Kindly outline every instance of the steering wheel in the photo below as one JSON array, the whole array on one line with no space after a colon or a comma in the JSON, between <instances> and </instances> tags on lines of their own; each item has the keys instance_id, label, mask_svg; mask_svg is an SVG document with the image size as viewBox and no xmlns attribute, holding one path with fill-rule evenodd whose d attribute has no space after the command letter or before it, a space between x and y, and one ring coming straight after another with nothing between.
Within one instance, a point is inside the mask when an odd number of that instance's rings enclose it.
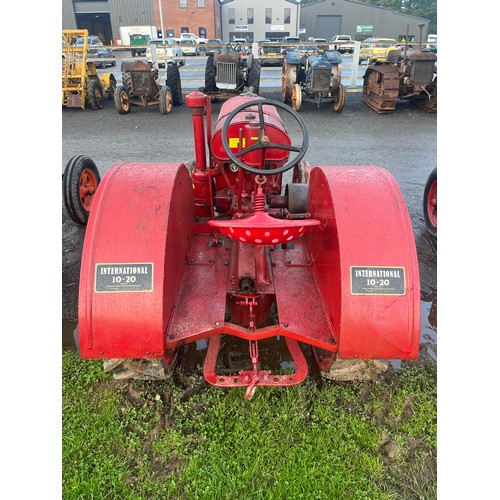
<instances>
[{"instance_id":1,"label":"steering wheel","mask_svg":"<svg viewBox=\"0 0 500 500\"><path fill-rule=\"evenodd\" d=\"M297 164L304 156L308 148L309 142L309 134L305 123L301 116L295 111L284 103L267 99L258 99L246 102L235 108L228 116L224 123L222 130L222 145L225 152L231 161L246 172L258 175L274 175L282 173L288 170ZM302 132L302 142L300 146L272 143L264 133L265 126L263 108L264 105L277 107L289 113L298 123ZM247 148L243 149L235 154L230 150L227 137L228 128L231 122L237 114L248 108L256 106L258 108L259 124L259 134L257 142ZM290 151L299 153L296 157L281 167L273 169L267 170L250 167L238 158L253 151L270 149L270 148Z\"/></svg>"},{"instance_id":2,"label":"steering wheel","mask_svg":"<svg viewBox=\"0 0 500 500\"><path fill-rule=\"evenodd\" d=\"M304 56L307 57L311 55L319 55L319 53L318 49L314 48L310 48L305 51Z\"/></svg>"},{"instance_id":3,"label":"steering wheel","mask_svg":"<svg viewBox=\"0 0 500 500\"><path fill-rule=\"evenodd\" d=\"M239 43L229 42L227 44L227 49L236 50L234 51L241 52L241 46Z\"/></svg>"}]
</instances>

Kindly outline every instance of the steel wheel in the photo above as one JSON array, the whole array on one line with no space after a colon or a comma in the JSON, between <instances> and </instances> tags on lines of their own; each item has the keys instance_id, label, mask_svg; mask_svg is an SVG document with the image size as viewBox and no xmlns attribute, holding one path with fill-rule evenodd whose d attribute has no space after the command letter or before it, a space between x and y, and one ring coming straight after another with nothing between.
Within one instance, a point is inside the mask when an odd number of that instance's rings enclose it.
<instances>
[{"instance_id":1,"label":"steel wheel","mask_svg":"<svg viewBox=\"0 0 500 500\"><path fill-rule=\"evenodd\" d=\"M302 91L300 85L296 83L293 88L292 93L291 99L292 103L292 108L296 111L298 112L300 110L302 102Z\"/></svg>"},{"instance_id":2,"label":"steel wheel","mask_svg":"<svg viewBox=\"0 0 500 500\"><path fill-rule=\"evenodd\" d=\"M127 91L124 86L117 86L114 93L114 100L116 109L119 114L126 114L130 112L131 105L129 96Z\"/></svg>"},{"instance_id":3,"label":"steel wheel","mask_svg":"<svg viewBox=\"0 0 500 500\"><path fill-rule=\"evenodd\" d=\"M423 204L424 218L427 230L432 235L436 237L437 235L437 166L431 173L428 178L425 186Z\"/></svg>"},{"instance_id":4,"label":"steel wheel","mask_svg":"<svg viewBox=\"0 0 500 500\"><path fill-rule=\"evenodd\" d=\"M289 103L291 98L290 83L289 81L290 77L291 67L284 61L282 69L282 101L285 103Z\"/></svg>"},{"instance_id":5,"label":"steel wheel","mask_svg":"<svg viewBox=\"0 0 500 500\"><path fill-rule=\"evenodd\" d=\"M159 101L159 105L160 113L164 115L170 113L172 109L173 103L173 98L171 88L166 85L161 88L160 92Z\"/></svg>"},{"instance_id":6,"label":"steel wheel","mask_svg":"<svg viewBox=\"0 0 500 500\"><path fill-rule=\"evenodd\" d=\"M65 168L63 176L63 195L66 208L71 219L76 223L82 225L87 224L91 208L100 180L100 174L95 164L91 158L81 155L77 155L70 159Z\"/></svg>"},{"instance_id":7,"label":"steel wheel","mask_svg":"<svg viewBox=\"0 0 500 500\"><path fill-rule=\"evenodd\" d=\"M345 103L345 87L341 84L339 84L338 94L337 99L333 104L333 110L336 112L341 112L344 107Z\"/></svg>"}]
</instances>

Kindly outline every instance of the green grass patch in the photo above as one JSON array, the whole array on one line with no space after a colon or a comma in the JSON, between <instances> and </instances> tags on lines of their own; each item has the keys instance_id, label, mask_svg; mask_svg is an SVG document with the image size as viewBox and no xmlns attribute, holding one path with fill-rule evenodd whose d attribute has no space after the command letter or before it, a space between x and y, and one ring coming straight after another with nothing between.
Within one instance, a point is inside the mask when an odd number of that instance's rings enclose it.
<instances>
[{"instance_id":1,"label":"green grass patch","mask_svg":"<svg viewBox=\"0 0 500 500\"><path fill-rule=\"evenodd\" d=\"M436 364L409 364L397 371L386 373L374 382L338 383L310 378L300 385L288 388L259 388L251 402L245 401L243 388L226 390L208 386L200 375L175 374L168 382L115 381L102 371L102 362L82 360L76 352L64 351L63 356L63 498L198 499L321 499L343 498L364 499L436 498Z\"/></svg>"}]
</instances>

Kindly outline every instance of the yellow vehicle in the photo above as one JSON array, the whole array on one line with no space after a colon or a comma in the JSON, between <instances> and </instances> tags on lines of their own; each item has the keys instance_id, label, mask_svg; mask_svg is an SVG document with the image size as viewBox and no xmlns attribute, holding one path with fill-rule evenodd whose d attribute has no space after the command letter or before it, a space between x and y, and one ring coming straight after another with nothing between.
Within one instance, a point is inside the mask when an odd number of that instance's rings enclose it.
<instances>
[{"instance_id":1,"label":"yellow vehicle","mask_svg":"<svg viewBox=\"0 0 500 500\"><path fill-rule=\"evenodd\" d=\"M94 110L102 108L102 101L106 93L109 100L113 100L116 83L115 77L111 74L104 74L99 77L94 62L87 61L88 53L88 30L62 30L62 105L65 107L78 107L83 109L88 108ZM76 41L79 37L83 37L83 45L77 45Z\"/></svg>"},{"instance_id":2,"label":"yellow vehicle","mask_svg":"<svg viewBox=\"0 0 500 500\"><path fill-rule=\"evenodd\" d=\"M366 60L367 65L376 62L383 62L387 60L388 53L392 50L398 50L396 39L386 38L367 38L361 45L359 57L359 64Z\"/></svg>"}]
</instances>

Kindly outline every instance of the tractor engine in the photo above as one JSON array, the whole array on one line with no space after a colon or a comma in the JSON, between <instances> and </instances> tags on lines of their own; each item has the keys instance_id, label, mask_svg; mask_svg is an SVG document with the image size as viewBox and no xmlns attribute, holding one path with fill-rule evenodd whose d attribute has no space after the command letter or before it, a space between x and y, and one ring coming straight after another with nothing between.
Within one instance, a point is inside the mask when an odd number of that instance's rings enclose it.
<instances>
[{"instance_id":1,"label":"tractor engine","mask_svg":"<svg viewBox=\"0 0 500 500\"><path fill-rule=\"evenodd\" d=\"M310 94L324 93L326 98L332 85L332 65L326 58L312 56L307 59L305 74L305 91Z\"/></svg>"},{"instance_id":2,"label":"tractor engine","mask_svg":"<svg viewBox=\"0 0 500 500\"><path fill-rule=\"evenodd\" d=\"M402 61L399 68L400 81L403 95L407 95L414 92L419 93L428 86L430 85L433 80L435 71L435 63L438 57L433 52L418 51L409 55L408 58Z\"/></svg>"}]
</instances>

